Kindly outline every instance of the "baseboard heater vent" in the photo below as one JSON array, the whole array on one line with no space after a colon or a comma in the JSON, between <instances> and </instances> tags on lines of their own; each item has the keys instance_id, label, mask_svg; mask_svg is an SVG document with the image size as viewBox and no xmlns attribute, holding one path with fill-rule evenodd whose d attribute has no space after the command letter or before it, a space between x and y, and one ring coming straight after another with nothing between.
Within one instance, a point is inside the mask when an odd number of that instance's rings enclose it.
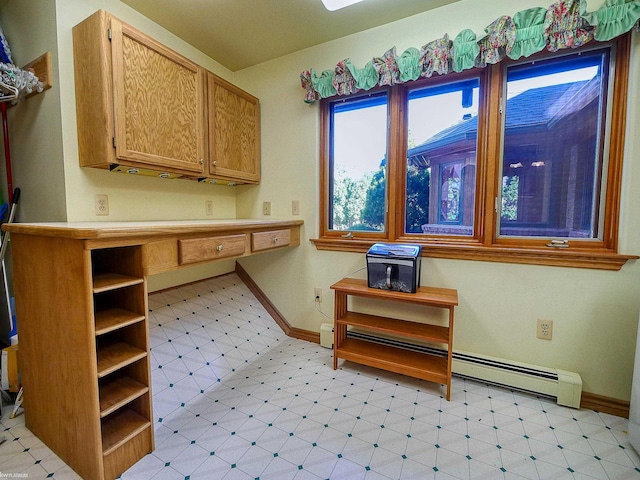
<instances>
[{"instance_id":1,"label":"baseboard heater vent","mask_svg":"<svg viewBox=\"0 0 640 480\"><path fill-rule=\"evenodd\" d=\"M452 356L452 369L454 375L481 380L489 383L536 394L555 398L559 405L576 408L580 407L582 388L582 381L579 374L562 370L509 361L503 359L457 351L453 351ZM357 331L348 331L347 336L353 338L357 338L392 346L440 356L446 356L446 351L433 347L413 344L394 339L380 337Z\"/></svg>"}]
</instances>

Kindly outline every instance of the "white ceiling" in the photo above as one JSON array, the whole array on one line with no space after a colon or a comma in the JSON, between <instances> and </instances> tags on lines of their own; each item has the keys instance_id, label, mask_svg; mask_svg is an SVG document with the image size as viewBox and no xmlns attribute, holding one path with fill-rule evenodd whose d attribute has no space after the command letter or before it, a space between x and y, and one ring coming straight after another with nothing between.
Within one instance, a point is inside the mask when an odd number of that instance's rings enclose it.
<instances>
[{"instance_id":1,"label":"white ceiling","mask_svg":"<svg viewBox=\"0 0 640 480\"><path fill-rule=\"evenodd\" d=\"M306 48L404 18L448 4L454 3L460 0L367 0L334 12L327 11L320 0L120 0L189 43L232 71L236 71Z\"/></svg>"}]
</instances>

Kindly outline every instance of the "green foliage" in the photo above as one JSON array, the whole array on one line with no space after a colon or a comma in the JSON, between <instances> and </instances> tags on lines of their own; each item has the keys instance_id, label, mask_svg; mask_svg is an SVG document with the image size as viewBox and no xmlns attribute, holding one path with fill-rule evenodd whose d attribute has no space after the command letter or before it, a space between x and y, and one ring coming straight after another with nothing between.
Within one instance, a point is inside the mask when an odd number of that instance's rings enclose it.
<instances>
[{"instance_id":1,"label":"green foliage","mask_svg":"<svg viewBox=\"0 0 640 480\"><path fill-rule=\"evenodd\" d=\"M373 174L368 188L366 194L366 199L364 209L362 213L362 217L364 224L377 231L383 231L385 222L386 188L386 170L384 166L381 166L378 171Z\"/></svg>"},{"instance_id":2,"label":"green foliage","mask_svg":"<svg viewBox=\"0 0 640 480\"><path fill-rule=\"evenodd\" d=\"M338 230L348 230L361 223L362 212L365 206L366 185L368 180L366 177L360 180L354 180L346 176L346 172L343 170L335 171L333 186L333 229Z\"/></svg>"},{"instance_id":3,"label":"green foliage","mask_svg":"<svg viewBox=\"0 0 640 480\"><path fill-rule=\"evenodd\" d=\"M377 171L372 174L366 175L362 180L354 180L346 176L344 171L335 172L333 187L333 230L358 230L383 231L385 226L386 196L386 169L383 164ZM430 173L430 169L408 166L407 175L407 188L406 229L407 233L422 233L422 225L428 223Z\"/></svg>"},{"instance_id":4,"label":"green foliage","mask_svg":"<svg viewBox=\"0 0 640 480\"><path fill-rule=\"evenodd\" d=\"M501 218L508 221L516 221L517 219L519 182L519 177L517 176L507 176L503 177L502 203Z\"/></svg>"},{"instance_id":5,"label":"green foliage","mask_svg":"<svg viewBox=\"0 0 640 480\"><path fill-rule=\"evenodd\" d=\"M407 168L406 205L406 233L422 233L422 225L428 223L429 199L430 175L430 168L422 168L410 165Z\"/></svg>"}]
</instances>

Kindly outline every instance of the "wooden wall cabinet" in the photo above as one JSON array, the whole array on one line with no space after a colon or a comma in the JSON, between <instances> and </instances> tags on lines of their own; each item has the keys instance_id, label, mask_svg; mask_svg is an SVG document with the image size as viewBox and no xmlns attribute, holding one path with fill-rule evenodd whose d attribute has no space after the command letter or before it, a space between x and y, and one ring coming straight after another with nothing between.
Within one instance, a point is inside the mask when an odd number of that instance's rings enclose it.
<instances>
[{"instance_id":1,"label":"wooden wall cabinet","mask_svg":"<svg viewBox=\"0 0 640 480\"><path fill-rule=\"evenodd\" d=\"M205 150L204 69L105 12L101 10L73 28L76 101L80 165L105 168L121 165L202 177L205 170Z\"/></svg>"},{"instance_id":2,"label":"wooden wall cabinet","mask_svg":"<svg viewBox=\"0 0 640 480\"><path fill-rule=\"evenodd\" d=\"M209 144L209 173L213 176L220 178L236 179L245 183L258 183L260 179L260 112L258 99L212 73L208 71L207 76Z\"/></svg>"},{"instance_id":3,"label":"wooden wall cabinet","mask_svg":"<svg viewBox=\"0 0 640 480\"><path fill-rule=\"evenodd\" d=\"M260 179L260 112L258 99L170 49L104 11L100 10L73 28L76 105L80 165L163 177L196 179L200 181L211 179L213 183L258 183Z\"/></svg>"}]
</instances>

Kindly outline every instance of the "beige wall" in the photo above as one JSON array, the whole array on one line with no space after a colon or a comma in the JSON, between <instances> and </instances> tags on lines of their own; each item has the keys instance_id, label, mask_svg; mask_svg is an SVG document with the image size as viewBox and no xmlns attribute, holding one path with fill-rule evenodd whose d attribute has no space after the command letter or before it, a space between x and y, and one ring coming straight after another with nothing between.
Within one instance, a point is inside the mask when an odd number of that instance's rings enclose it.
<instances>
[{"instance_id":1,"label":"beige wall","mask_svg":"<svg viewBox=\"0 0 640 480\"><path fill-rule=\"evenodd\" d=\"M22 194L17 218L28 218L32 221L65 220L66 214L64 183L64 172L60 161L63 152L60 116L60 88L49 90L46 95L37 95L15 107L9 108L8 117L14 187L20 187ZM14 63L21 66L40 56L47 51L51 52L54 74L58 71L57 59L55 0L30 1L22 2L13 0L5 2L0 11L0 20L11 47ZM2 179L0 183L3 201L7 201L4 160L1 171Z\"/></svg>"},{"instance_id":2,"label":"beige wall","mask_svg":"<svg viewBox=\"0 0 640 480\"><path fill-rule=\"evenodd\" d=\"M318 200L320 195L318 173L318 106L305 105L298 75L303 69L314 68L318 72L334 66L337 61L350 57L358 67L395 45L399 54L410 46L419 47L447 32L451 38L466 27L480 34L486 25L499 16L534 6L547 6L550 2L531 1L465 0L454 4L382 27L298 52L238 73L235 81L261 98L263 132L262 151L263 181L258 188L239 189L237 208L239 216L259 216L261 201L271 201L274 216L290 217L292 199L299 200L304 225L302 246L291 253L243 259L241 263L290 322L297 327L318 332L321 323L331 321L315 310L312 289L319 286L324 290L323 312L331 317L333 309L331 283L365 266L365 255L317 251L309 239L318 236ZM628 262L620 272L423 258L421 284L458 289L460 304L456 311L455 349L578 372L582 376L585 391L620 399L629 400L640 296L640 263ZM640 37L635 33L624 172L620 249L622 253L640 254L640 210L640 189L632 187L640 181L640 136L636 135L640 110L637 94L640 90ZM535 339L537 318L554 320L553 340L549 341ZM404 308L406 318L415 317L416 312ZM365 279L365 269L353 275Z\"/></svg>"},{"instance_id":3,"label":"beige wall","mask_svg":"<svg viewBox=\"0 0 640 480\"><path fill-rule=\"evenodd\" d=\"M243 265L293 326L318 332L321 323L331 321L314 309L313 287L324 289L323 313L331 318L333 307L330 284L365 266L365 255L317 251L309 239L318 236L318 107L304 104L298 73L311 66L318 71L333 67L338 60L349 57L359 66L395 45L400 53L409 46L417 47L448 32L452 37L465 27L480 33L494 18L532 6L547 6L548 1L467 0L383 27L292 54L234 74L116 0L6 0L1 3L0 20L10 40L17 64L24 64L49 49L54 55L54 88L14 109L11 128L15 155L15 184L24 190L18 217L19 221L176 219L205 218L205 200L213 199L216 218L250 217L261 218L261 202L272 201L272 218L291 218L291 200L299 200L303 225L301 247L242 259ZM262 105L262 184L236 188L113 174L78 167L71 27L101 7L259 97ZM629 399L640 296L640 264L631 261L618 272L449 260L423 259L422 284L455 288L459 291L460 305L456 312L455 349L580 372L586 391L624 400ZM634 160L640 155L640 137L630 134L639 128L640 40L635 33L624 173L620 244L622 253L640 253L640 199L640 190L632 186L640 181L640 168ZM232 270L234 262L225 262L150 278L150 291ZM535 339L536 318L554 320L554 339L549 342ZM110 217L94 217L93 206L95 193L109 194ZM402 315L414 319L417 312L404 309ZM364 270L354 275L364 277Z\"/></svg>"}]
</instances>

